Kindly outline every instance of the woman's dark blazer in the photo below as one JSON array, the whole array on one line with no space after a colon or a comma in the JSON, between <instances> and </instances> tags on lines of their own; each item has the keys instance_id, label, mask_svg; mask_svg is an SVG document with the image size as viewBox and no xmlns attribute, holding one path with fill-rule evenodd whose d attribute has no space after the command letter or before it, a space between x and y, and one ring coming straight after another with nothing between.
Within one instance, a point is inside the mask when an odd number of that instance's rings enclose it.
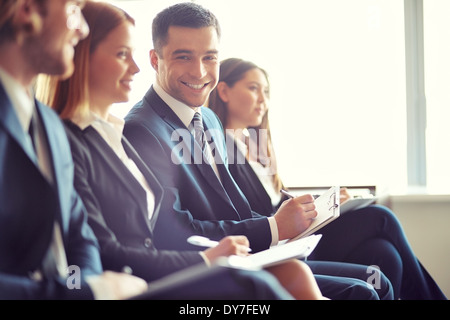
<instances>
[{"instance_id":1,"label":"woman's dark blazer","mask_svg":"<svg viewBox=\"0 0 450 320\"><path fill-rule=\"evenodd\" d=\"M280 202L277 206L273 206L271 199L257 175L246 158L238 148L235 142L233 143L227 143L227 147L229 162L229 170L235 181L247 199L253 211L255 211L266 216L272 216L277 210L282 201L286 200L286 198L282 198ZM238 161L234 159L245 159L245 162Z\"/></svg>"},{"instance_id":2,"label":"woman's dark blazer","mask_svg":"<svg viewBox=\"0 0 450 320\"><path fill-rule=\"evenodd\" d=\"M75 187L86 207L88 212L88 221L100 244L102 262L105 269L120 271L126 265L132 268L134 274L149 281L203 261L199 253L194 251L179 251L157 250L153 241L153 230L159 215L171 214L163 211L165 192L151 171L141 160L127 140L123 138L122 143L127 154L133 160L144 175L155 196L155 208L152 218L148 219L145 191L127 168L106 142L94 128L90 126L83 130L69 120L65 124L71 147L75 168Z\"/></svg>"}]
</instances>

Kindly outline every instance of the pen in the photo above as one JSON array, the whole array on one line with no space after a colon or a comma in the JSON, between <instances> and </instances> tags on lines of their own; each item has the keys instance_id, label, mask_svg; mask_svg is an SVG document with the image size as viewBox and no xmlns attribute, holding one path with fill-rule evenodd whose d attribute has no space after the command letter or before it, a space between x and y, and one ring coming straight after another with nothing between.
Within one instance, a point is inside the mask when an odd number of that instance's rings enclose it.
<instances>
[{"instance_id":1,"label":"pen","mask_svg":"<svg viewBox=\"0 0 450 320\"><path fill-rule=\"evenodd\" d=\"M187 240L188 243L199 246L208 247L213 247L217 246L219 242L217 241L209 240L211 239L202 236L192 235L194 236L190 236Z\"/></svg>"},{"instance_id":2,"label":"pen","mask_svg":"<svg viewBox=\"0 0 450 320\"><path fill-rule=\"evenodd\" d=\"M281 189L280 192L285 195L289 198L294 198L295 196L283 189ZM316 199L321 195L313 195L314 199Z\"/></svg>"},{"instance_id":3,"label":"pen","mask_svg":"<svg viewBox=\"0 0 450 320\"><path fill-rule=\"evenodd\" d=\"M217 246L219 242L217 241L210 240L209 238L201 236L195 235L191 236L187 239L187 241L188 243L199 246L208 247L212 248ZM249 247L246 251L251 252L251 250Z\"/></svg>"},{"instance_id":4,"label":"pen","mask_svg":"<svg viewBox=\"0 0 450 320\"><path fill-rule=\"evenodd\" d=\"M281 189L280 192L285 195L289 198L294 198L294 195L290 194L290 193L283 189Z\"/></svg>"}]
</instances>

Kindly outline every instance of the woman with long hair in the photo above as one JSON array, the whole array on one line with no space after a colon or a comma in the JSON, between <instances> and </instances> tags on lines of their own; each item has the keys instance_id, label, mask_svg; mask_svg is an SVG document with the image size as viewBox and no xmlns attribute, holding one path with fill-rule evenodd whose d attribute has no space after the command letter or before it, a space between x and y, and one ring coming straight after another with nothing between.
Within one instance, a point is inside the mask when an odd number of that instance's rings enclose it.
<instances>
[{"instance_id":1,"label":"woman with long hair","mask_svg":"<svg viewBox=\"0 0 450 320\"><path fill-rule=\"evenodd\" d=\"M278 174L274 149L272 144L269 123L269 108L270 88L268 75L266 71L252 62L237 58L230 58L221 62L219 82L209 97L209 107L220 117L227 136L232 142L227 141L230 172L249 202L253 210L270 216L285 199L280 194L280 189L283 185ZM310 261L319 260L345 262L371 266L376 265L389 279L393 286L395 299L446 299L445 295L415 256L399 221L391 210L381 205L372 205L365 208L348 212L321 229L322 239L308 260Z\"/></svg>"}]
</instances>

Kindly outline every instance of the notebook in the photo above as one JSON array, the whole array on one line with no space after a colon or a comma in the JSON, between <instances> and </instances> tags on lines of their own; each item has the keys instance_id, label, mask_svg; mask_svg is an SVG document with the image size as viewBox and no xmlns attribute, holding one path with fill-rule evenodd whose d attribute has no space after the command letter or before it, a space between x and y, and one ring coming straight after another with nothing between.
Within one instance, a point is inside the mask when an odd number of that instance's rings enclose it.
<instances>
[{"instance_id":1,"label":"notebook","mask_svg":"<svg viewBox=\"0 0 450 320\"><path fill-rule=\"evenodd\" d=\"M323 235L319 234L317 235L312 235L292 241L281 243L268 249L245 257L237 256L232 256L228 257L228 262L229 266L242 269L255 270L278 264L290 259L304 259L308 257L315 248Z\"/></svg>"}]
</instances>

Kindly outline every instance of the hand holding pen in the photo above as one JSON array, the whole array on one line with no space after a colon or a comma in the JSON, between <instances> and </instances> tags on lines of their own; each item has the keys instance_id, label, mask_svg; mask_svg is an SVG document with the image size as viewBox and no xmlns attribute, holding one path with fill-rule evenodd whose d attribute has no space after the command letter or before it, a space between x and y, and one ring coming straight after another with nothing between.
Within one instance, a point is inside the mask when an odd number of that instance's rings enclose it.
<instances>
[{"instance_id":1,"label":"hand holding pen","mask_svg":"<svg viewBox=\"0 0 450 320\"><path fill-rule=\"evenodd\" d=\"M284 190L280 191L291 199L284 201L274 216L278 229L279 240L291 239L304 231L311 225L312 221L317 215L316 209L313 196L309 194L298 196L296 197Z\"/></svg>"},{"instance_id":2,"label":"hand holding pen","mask_svg":"<svg viewBox=\"0 0 450 320\"><path fill-rule=\"evenodd\" d=\"M290 199L295 198L295 196L287 191L283 189L282 189L279 191ZM313 195L311 196L315 199L313 200L317 199L320 195ZM316 218L311 218L311 220L313 220Z\"/></svg>"}]
</instances>

